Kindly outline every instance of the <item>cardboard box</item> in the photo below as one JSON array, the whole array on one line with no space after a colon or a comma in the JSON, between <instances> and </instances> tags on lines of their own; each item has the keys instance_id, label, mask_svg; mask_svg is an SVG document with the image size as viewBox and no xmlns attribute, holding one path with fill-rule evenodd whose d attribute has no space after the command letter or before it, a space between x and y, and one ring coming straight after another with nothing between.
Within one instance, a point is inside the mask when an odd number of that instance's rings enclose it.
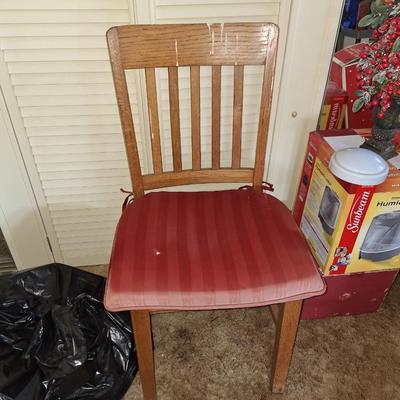
<instances>
[{"instance_id":1,"label":"cardboard box","mask_svg":"<svg viewBox=\"0 0 400 400\"><path fill-rule=\"evenodd\" d=\"M293 216L297 224L300 225L301 218L303 213L304 206L308 191L312 173L318 150L324 141L323 137L342 135L347 135L345 134L353 135L358 134L353 130L327 130L318 135L318 131L309 133L309 137L308 144L302 172L293 210Z\"/></svg>"},{"instance_id":2,"label":"cardboard box","mask_svg":"<svg viewBox=\"0 0 400 400\"><path fill-rule=\"evenodd\" d=\"M305 158L303 165L302 173L293 209L293 215L297 224L300 225L302 215L312 173L319 146L325 142L325 138L333 136L344 136L359 135L365 138L370 137L370 129L359 129L355 130L349 129L341 129L339 130L327 130L322 132L318 131L310 133ZM393 142L398 149L400 149L400 134L398 134L394 137Z\"/></svg>"},{"instance_id":3,"label":"cardboard box","mask_svg":"<svg viewBox=\"0 0 400 400\"><path fill-rule=\"evenodd\" d=\"M356 99L355 92L358 89L356 75L357 74L356 65L360 57L364 45L362 42L345 48L335 53L332 62L329 80L336 83L338 87L346 91L348 95L345 117L345 128L372 128L372 110L363 110L356 113L352 113L352 106L355 99Z\"/></svg>"},{"instance_id":4,"label":"cardboard box","mask_svg":"<svg viewBox=\"0 0 400 400\"><path fill-rule=\"evenodd\" d=\"M323 295L308 299L303 302L301 319L312 319L376 312L384 300L398 273L397 269L389 271L323 276L327 289ZM365 136L369 136L369 130L360 131L348 130L334 130L330 131L326 131L320 134L316 132L310 134L306 156L304 162L303 169L295 204L293 212L296 222L300 225L305 202L310 184L313 169L319 148L325 141L325 137L346 136L353 136L360 133ZM395 142L400 149L400 134Z\"/></svg>"},{"instance_id":5,"label":"cardboard box","mask_svg":"<svg viewBox=\"0 0 400 400\"><path fill-rule=\"evenodd\" d=\"M293 215L297 224L300 225L300 223L308 190L315 161L319 147L325 142L324 138L334 136L359 135L363 137L370 137L370 129L361 129L357 130L347 129L341 129L339 130L333 130L317 131L309 133L309 137L306 154L303 166L302 173L293 210Z\"/></svg>"},{"instance_id":6,"label":"cardboard box","mask_svg":"<svg viewBox=\"0 0 400 400\"><path fill-rule=\"evenodd\" d=\"M333 152L342 148L359 146L365 139L353 131L340 131L314 132L310 134L309 147L303 171L303 176L294 210L295 218L298 222L301 213L300 226L324 275L337 275L395 269L400 268L400 185L399 156L389 161L390 166L389 175L385 182L375 187L356 186L339 180L329 171L328 164ZM303 182L310 179L305 188ZM306 192L306 201L299 201L304 198ZM309 178L310 167L313 172Z\"/></svg>"},{"instance_id":7,"label":"cardboard box","mask_svg":"<svg viewBox=\"0 0 400 400\"><path fill-rule=\"evenodd\" d=\"M342 127L344 119L346 105L348 97L347 93L343 89L339 88L335 82L329 81L327 87L324 98L324 102L319 120L319 129L323 130L328 129L337 129Z\"/></svg>"},{"instance_id":8,"label":"cardboard box","mask_svg":"<svg viewBox=\"0 0 400 400\"><path fill-rule=\"evenodd\" d=\"M301 319L311 319L350 315L355 315L365 313L371 313L377 311L383 302L399 271L395 271L387 271L334 276L325 276L324 280L326 284L327 290L322 296L318 296L304 300Z\"/></svg>"}]
</instances>

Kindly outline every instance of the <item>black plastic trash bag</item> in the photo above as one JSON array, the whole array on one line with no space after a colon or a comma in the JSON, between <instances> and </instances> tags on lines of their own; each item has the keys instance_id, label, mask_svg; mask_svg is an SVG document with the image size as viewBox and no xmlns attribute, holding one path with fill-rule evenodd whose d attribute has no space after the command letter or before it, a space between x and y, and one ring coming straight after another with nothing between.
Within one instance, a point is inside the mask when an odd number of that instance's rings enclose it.
<instances>
[{"instance_id":1,"label":"black plastic trash bag","mask_svg":"<svg viewBox=\"0 0 400 400\"><path fill-rule=\"evenodd\" d=\"M65 265L53 264L27 271L0 277L0 400L53 400L57 399L70 400L85 399L120 400L128 389L137 371L136 355L132 335L129 313L111 313L105 310L102 302L104 287L104 278Z\"/></svg>"}]
</instances>

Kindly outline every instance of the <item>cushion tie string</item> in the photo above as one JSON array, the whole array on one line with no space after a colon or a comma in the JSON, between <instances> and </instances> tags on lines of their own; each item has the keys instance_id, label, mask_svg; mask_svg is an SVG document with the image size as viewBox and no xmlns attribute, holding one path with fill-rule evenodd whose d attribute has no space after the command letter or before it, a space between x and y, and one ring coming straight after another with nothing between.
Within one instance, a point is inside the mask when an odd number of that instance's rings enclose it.
<instances>
[{"instance_id":1,"label":"cushion tie string","mask_svg":"<svg viewBox=\"0 0 400 400\"><path fill-rule=\"evenodd\" d=\"M262 181L262 183L261 188L263 192L269 191L273 192L274 190L273 184L265 181ZM245 185L240 187L239 186L239 190L247 190L252 189L254 188L250 185Z\"/></svg>"},{"instance_id":2,"label":"cushion tie string","mask_svg":"<svg viewBox=\"0 0 400 400\"><path fill-rule=\"evenodd\" d=\"M262 185L261 187L263 192L269 191L273 192L274 191L274 187L273 184L265 181L262 181Z\"/></svg>"},{"instance_id":3,"label":"cushion tie string","mask_svg":"<svg viewBox=\"0 0 400 400\"><path fill-rule=\"evenodd\" d=\"M129 204L133 203L134 199L134 195L133 192L125 190L122 188L120 188L120 191L123 193L128 194L125 199L122 206L122 211L124 211Z\"/></svg>"}]
</instances>

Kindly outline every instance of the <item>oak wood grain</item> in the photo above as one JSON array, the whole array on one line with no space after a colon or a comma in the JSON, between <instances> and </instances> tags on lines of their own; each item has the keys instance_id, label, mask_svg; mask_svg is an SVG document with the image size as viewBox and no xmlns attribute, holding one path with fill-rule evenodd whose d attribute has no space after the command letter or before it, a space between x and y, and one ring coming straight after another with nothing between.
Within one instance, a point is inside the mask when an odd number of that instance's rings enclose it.
<instances>
[{"instance_id":1,"label":"oak wood grain","mask_svg":"<svg viewBox=\"0 0 400 400\"><path fill-rule=\"evenodd\" d=\"M232 168L240 168L241 162L241 142L242 122L243 100L243 91L244 69L244 65L239 65L234 67L234 88L233 107L232 148Z\"/></svg>"},{"instance_id":2,"label":"oak wood grain","mask_svg":"<svg viewBox=\"0 0 400 400\"><path fill-rule=\"evenodd\" d=\"M191 108L191 128L192 150L192 170L201 170L201 151L200 118L200 66L190 66L190 86Z\"/></svg>"},{"instance_id":3,"label":"oak wood grain","mask_svg":"<svg viewBox=\"0 0 400 400\"><path fill-rule=\"evenodd\" d=\"M200 96L200 65L213 65L212 114L212 142L211 151L212 167L217 172L220 167L220 133L221 65L235 65L234 103L232 133L232 167L237 170L241 164L241 136L243 77L243 65L265 64L258 129L254 173L251 180L255 189L260 190L263 177L271 103L274 66L276 55L278 28L272 23L257 23L227 24L139 25L114 27L108 31L107 36L119 109L126 147L134 194L138 197L144 194L143 180L127 90L124 69L168 66L171 136L174 172L182 172L181 138L179 108L178 65L190 65L191 71L192 170L201 171ZM153 170L156 175L163 175L160 142L157 137L158 117L156 110L156 96L153 73L149 70L147 77L149 92L150 127L153 135L152 146ZM153 189L158 181L164 187L169 182L189 183L182 178L170 180L169 175L164 179L148 178ZM199 178L193 174L194 179L203 181L206 177L210 177L210 183L220 181L207 173ZM173 39L173 51L175 64L172 60L168 43ZM223 177L228 181L227 172L223 171ZM230 182L236 181L235 171ZM231 48L232 40L235 45Z\"/></svg>"},{"instance_id":4,"label":"oak wood grain","mask_svg":"<svg viewBox=\"0 0 400 400\"><path fill-rule=\"evenodd\" d=\"M212 169L220 169L220 131L221 109L221 65L213 65L212 68Z\"/></svg>"},{"instance_id":5,"label":"oak wood grain","mask_svg":"<svg viewBox=\"0 0 400 400\"><path fill-rule=\"evenodd\" d=\"M154 363L153 344L152 337L150 312L147 310L136 310L130 312L135 342L140 377L144 400L156 400L157 397L156 392L156 387Z\"/></svg>"},{"instance_id":6,"label":"oak wood grain","mask_svg":"<svg viewBox=\"0 0 400 400\"><path fill-rule=\"evenodd\" d=\"M270 311L274 321L274 322L276 326L279 320L279 316L281 311L281 307L283 307L279 304L273 304L269 306Z\"/></svg>"},{"instance_id":7,"label":"oak wood grain","mask_svg":"<svg viewBox=\"0 0 400 400\"><path fill-rule=\"evenodd\" d=\"M145 71L147 98L150 132L151 142L152 156L153 170L155 174L160 174L162 171L162 160L160 138L159 118L158 114L158 110L157 93L156 85L155 68L146 68Z\"/></svg>"},{"instance_id":8,"label":"oak wood grain","mask_svg":"<svg viewBox=\"0 0 400 400\"><path fill-rule=\"evenodd\" d=\"M180 123L179 104L179 98L178 75L178 69L175 67L169 67L168 70L169 94L170 112L171 139L172 145L173 163L174 171L182 171L181 143Z\"/></svg>"},{"instance_id":9,"label":"oak wood grain","mask_svg":"<svg viewBox=\"0 0 400 400\"><path fill-rule=\"evenodd\" d=\"M244 168L238 169L231 169L227 168L218 170L204 169L197 171L187 170L179 172L165 172L160 175L143 175L143 182L145 190L148 190L165 187L193 184L214 183L238 183L251 182L253 178L253 170Z\"/></svg>"},{"instance_id":10,"label":"oak wood grain","mask_svg":"<svg viewBox=\"0 0 400 400\"><path fill-rule=\"evenodd\" d=\"M254 189L261 191L264 172L269 123L272 99L273 77L274 77L276 58L278 34L276 28L271 28L271 39L267 47L267 53L264 70L259 118L256 147L256 154L255 158L253 186Z\"/></svg>"},{"instance_id":11,"label":"oak wood grain","mask_svg":"<svg viewBox=\"0 0 400 400\"><path fill-rule=\"evenodd\" d=\"M146 25L129 25L112 28L118 31L123 68L128 69L151 67L185 66L196 65L259 65L264 64L270 39L270 31L272 24L260 23L225 23L207 24L168 24Z\"/></svg>"},{"instance_id":12,"label":"oak wood grain","mask_svg":"<svg viewBox=\"0 0 400 400\"><path fill-rule=\"evenodd\" d=\"M271 388L272 392L277 393L283 393L286 382L298 327L302 304L302 300L301 300L284 303L280 306L281 308L277 323L277 330L275 342L274 358L272 365Z\"/></svg>"},{"instance_id":13,"label":"oak wood grain","mask_svg":"<svg viewBox=\"0 0 400 400\"><path fill-rule=\"evenodd\" d=\"M140 197L144 195L143 183L139 156L129 98L125 73L122 65L120 48L118 36L118 31L114 29L115 30L109 30L107 35L110 60L111 64L114 84L121 123L130 173L132 184L134 194L136 198Z\"/></svg>"}]
</instances>

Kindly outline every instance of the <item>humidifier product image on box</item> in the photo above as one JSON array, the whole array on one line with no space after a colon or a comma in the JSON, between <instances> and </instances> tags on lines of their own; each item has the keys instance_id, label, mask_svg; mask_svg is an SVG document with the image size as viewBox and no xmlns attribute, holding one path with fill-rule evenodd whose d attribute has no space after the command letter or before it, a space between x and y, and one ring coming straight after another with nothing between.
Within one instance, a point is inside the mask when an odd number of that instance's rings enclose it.
<instances>
[{"instance_id":1,"label":"humidifier product image on box","mask_svg":"<svg viewBox=\"0 0 400 400\"><path fill-rule=\"evenodd\" d=\"M338 196L329 186L325 186L324 192L322 198L319 209L318 217L325 232L331 235L334 231L336 225L338 213L340 208L340 201Z\"/></svg>"},{"instance_id":2,"label":"humidifier product image on box","mask_svg":"<svg viewBox=\"0 0 400 400\"><path fill-rule=\"evenodd\" d=\"M345 207L346 199L346 192L336 181L325 165L324 165L317 156L315 163L306 200L303 214L300 223L300 227L308 243L313 254L320 266L327 264L330 252L336 241L336 232L341 219L341 215Z\"/></svg>"},{"instance_id":3,"label":"humidifier product image on box","mask_svg":"<svg viewBox=\"0 0 400 400\"><path fill-rule=\"evenodd\" d=\"M400 211L392 211L374 217L369 227L361 247L360 250L359 258L368 259L374 261L381 261L389 259L400 254Z\"/></svg>"}]
</instances>

